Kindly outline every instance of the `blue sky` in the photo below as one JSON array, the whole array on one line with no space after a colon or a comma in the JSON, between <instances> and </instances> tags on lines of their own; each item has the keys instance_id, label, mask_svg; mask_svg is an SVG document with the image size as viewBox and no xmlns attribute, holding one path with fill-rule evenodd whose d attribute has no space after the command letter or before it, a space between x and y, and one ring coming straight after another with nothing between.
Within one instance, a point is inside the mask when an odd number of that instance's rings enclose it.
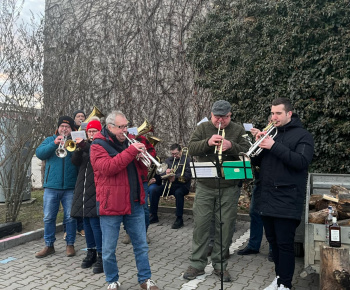
<instances>
[{"instance_id":1,"label":"blue sky","mask_svg":"<svg viewBox=\"0 0 350 290\"><path fill-rule=\"evenodd\" d=\"M31 16L30 12L31 10L36 18L37 18L39 14L44 14L45 4L45 0L24 0L23 10L21 15L23 20L25 21L29 21Z\"/></svg>"}]
</instances>

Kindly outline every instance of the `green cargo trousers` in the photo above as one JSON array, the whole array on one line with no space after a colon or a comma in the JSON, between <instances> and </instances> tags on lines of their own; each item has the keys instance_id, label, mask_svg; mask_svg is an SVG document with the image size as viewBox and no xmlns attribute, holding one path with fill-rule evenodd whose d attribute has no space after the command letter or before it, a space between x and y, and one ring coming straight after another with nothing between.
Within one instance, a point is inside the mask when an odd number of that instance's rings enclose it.
<instances>
[{"instance_id":1,"label":"green cargo trousers","mask_svg":"<svg viewBox=\"0 0 350 290\"><path fill-rule=\"evenodd\" d=\"M220 214L219 193L218 189L211 188L197 181L196 192L193 208L193 212L194 224L192 246L191 266L197 269L202 270L207 266L207 247L211 224L214 214L215 218L215 237L213 249L211 256L212 262L214 269L221 269L220 238ZM221 199L221 219L223 223L222 228L222 242L223 270L226 270L227 262L224 256L230 245L233 234L235 221L237 216L238 201L240 193L240 188L237 186L233 186L220 189Z\"/></svg>"}]
</instances>

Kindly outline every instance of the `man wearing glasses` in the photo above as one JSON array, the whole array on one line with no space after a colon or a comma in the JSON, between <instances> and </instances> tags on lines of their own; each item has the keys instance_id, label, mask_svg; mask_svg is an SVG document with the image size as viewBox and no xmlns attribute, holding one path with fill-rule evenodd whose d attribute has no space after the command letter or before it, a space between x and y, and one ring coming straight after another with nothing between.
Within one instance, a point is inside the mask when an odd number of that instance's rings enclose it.
<instances>
[{"instance_id":1,"label":"man wearing glasses","mask_svg":"<svg viewBox=\"0 0 350 290\"><path fill-rule=\"evenodd\" d=\"M172 229L178 229L184 226L183 219L184 196L188 194L190 189L191 180L190 157L182 154L182 149L180 145L175 143L170 148L170 152L172 156L166 159L165 162L169 167L163 175L167 175L166 182L162 185L155 188L152 192L151 196L150 213L151 213L150 220L150 224L155 223L159 221L157 213L158 209L158 205L160 197L164 192L164 197L167 197L169 195L174 195L176 199L176 219L173 225L172 224Z\"/></svg>"},{"instance_id":2,"label":"man wearing glasses","mask_svg":"<svg viewBox=\"0 0 350 290\"><path fill-rule=\"evenodd\" d=\"M204 269L207 264L207 245L210 232L211 222L215 215L215 235L213 249L211 255L212 264L214 268L214 274L221 276L220 213L221 206L222 233L223 263L223 281L228 282L232 281L230 275L226 269L227 263L227 258L224 254L228 252L230 246L237 214L237 208L240 191L238 185L238 180L228 180L220 179L220 192L218 180L210 179L198 179L196 186L196 198L193 206L194 226L193 234L191 263L189 267L183 275L185 279L194 279L198 276L204 274ZM214 152L218 152L222 142L222 161L230 161L239 160L239 153L246 152L249 148L249 142L242 137L245 133L243 126L236 124L231 121L231 104L223 100L219 100L213 104L211 112L211 120L202 123L198 125L190 140L189 147L189 153L193 156L197 156L198 162L207 162L215 160ZM222 128L225 130L225 138L220 133ZM221 196L221 204L219 201L219 192Z\"/></svg>"},{"instance_id":3,"label":"man wearing glasses","mask_svg":"<svg viewBox=\"0 0 350 290\"><path fill-rule=\"evenodd\" d=\"M63 116L59 118L56 131L54 135L47 138L42 142L36 150L36 156L41 160L46 160L44 184L43 183L44 191L44 233L45 247L34 256L37 258L43 258L55 253L54 243L56 239L55 235L56 231L56 219L60 204L62 204L64 212L64 219L63 221L66 226L67 233L66 242L67 243L66 252L67 257L71 257L75 255L74 245L76 237L76 221L70 215L73 198L73 194L79 168L71 163L72 153L68 151L66 157L60 158L55 152L64 141L66 137L70 136L71 132L75 131L74 120L68 116Z\"/></svg>"},{"instance_id":4,"label":"man wearing glasses","mask_svg":"<svg viewBox=\"0 0 350 290\"><path fill-rule=\"evenodd\" d=\"M146 231L144 210L143 205L145 202L145 192L142 183L141 175L143 163L137 160L138 155L146 149L144 143L135 143L129 144L127 137L128 121L123 113L119 111L113 111L106 117L106 126L98 133L94 136L94 140L90 148L90 160L94 171L96 190L97 213L100 217L100 224L102 232L102 256L104 272L106 276L106 280L109 284L107 289L120 289L119 274L115 252L119 235L120 225L123 221L126 230L129 235L133 245L138 275L138 279L141 289L159 290L159 289L151 279L151 273L148 256L148 245L146 239Z\"/></svg>"}]
</instances>

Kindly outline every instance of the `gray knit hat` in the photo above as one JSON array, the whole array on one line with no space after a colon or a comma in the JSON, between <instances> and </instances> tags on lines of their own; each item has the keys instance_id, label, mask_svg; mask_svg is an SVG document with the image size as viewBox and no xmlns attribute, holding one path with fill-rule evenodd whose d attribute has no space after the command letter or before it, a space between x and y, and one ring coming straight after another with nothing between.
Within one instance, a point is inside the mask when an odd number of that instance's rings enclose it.
<instances>
[{"instance_id":1,"label":"gray knit hat","mask_svg":"<svg viewBox=\"0 0 350 290\"><path fill-rule=\"evenodd\" d=\"M224 100L219 100L214 103L211 110L214 115L217 116L224 116L228 114L231 110L231 104L228 102Z\"/></svg>"}]
</instances>

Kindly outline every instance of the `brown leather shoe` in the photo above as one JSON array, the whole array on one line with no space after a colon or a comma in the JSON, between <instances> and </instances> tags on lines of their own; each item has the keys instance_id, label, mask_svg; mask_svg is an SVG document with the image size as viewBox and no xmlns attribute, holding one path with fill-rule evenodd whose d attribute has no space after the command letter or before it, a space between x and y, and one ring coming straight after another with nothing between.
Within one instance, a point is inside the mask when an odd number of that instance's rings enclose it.
<instances>
[{"instance_id":1,"label":"brown leather shoe","mask_svg":"<svg viewBox=\"0 0 350 290\"><path fill-rule=\"evenodd\" d=\"M74 245L68 245L66 248L66 253L67 257L71 257L75 256L76 252L75 253Z\"/></svg>"},{"instance_id":2,"label":"brown leather shoe","mask_svg":"<svg viewBox=\"0 0 350 290\"><path fill-rule=\"evenodd\" d=\"M43 258L47 256L55 253L55 251L54 246L45 246L41 251L35 254L35 257L38 258Z\"/></svg>"}]
</instances>

